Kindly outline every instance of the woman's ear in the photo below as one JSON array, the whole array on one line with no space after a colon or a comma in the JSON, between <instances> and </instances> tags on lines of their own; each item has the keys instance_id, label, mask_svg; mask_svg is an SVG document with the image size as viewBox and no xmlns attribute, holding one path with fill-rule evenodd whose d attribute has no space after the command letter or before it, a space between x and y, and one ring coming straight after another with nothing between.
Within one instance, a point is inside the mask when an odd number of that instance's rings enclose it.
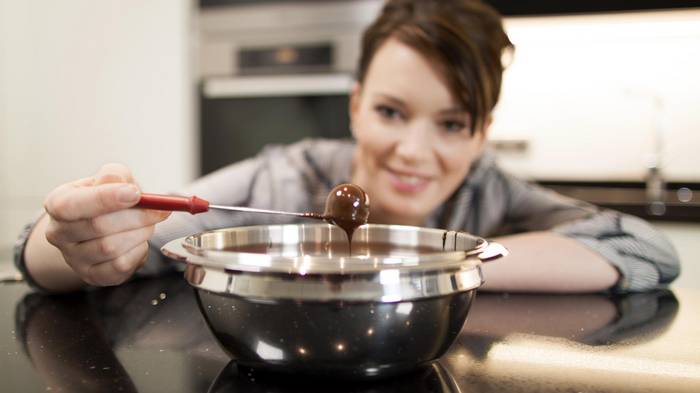
<instances>
[{"instance_id":1,"label":"woman's ear","mask_svg":"<svg viewBox=\"0 0 700 393\"><path fill-rule=\"evenodd\" d=\"M351 90L349 104L350 129L354 137L354 128L353 126L357 117L359 110L361 95L361 86L359 82L355 82L352 87Z\"/></svg>"}]
</instances>

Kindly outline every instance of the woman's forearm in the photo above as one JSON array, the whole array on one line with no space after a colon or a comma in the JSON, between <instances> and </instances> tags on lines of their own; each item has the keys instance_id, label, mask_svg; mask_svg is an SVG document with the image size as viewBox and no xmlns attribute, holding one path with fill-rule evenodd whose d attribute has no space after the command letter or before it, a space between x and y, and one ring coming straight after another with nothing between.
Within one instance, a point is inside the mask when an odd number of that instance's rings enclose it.
<instances>
[{"instance_id":1,"label":"woman's forearm","mask_svg":"<svg viewBox=\"0 0 700 393\"><path fill-rule=\"evenodd\" d=\"M482 288L486 290L524 292L594 292L609 289L619 280L619 272L601 256L585 246L574 240L552 232L532 232L522 234L506 236L495 239L511 252L507 257L483 264L483 271L486 283Z\"/></svg>"}]
</instances>

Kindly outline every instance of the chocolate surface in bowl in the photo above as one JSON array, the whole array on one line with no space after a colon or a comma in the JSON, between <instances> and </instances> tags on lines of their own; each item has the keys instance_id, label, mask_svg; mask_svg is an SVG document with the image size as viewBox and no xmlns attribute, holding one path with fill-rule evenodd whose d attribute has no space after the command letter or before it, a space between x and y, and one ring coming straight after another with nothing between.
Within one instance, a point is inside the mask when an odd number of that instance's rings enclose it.
<instances>
[{"instance_id":1,"label":"chocolate surface in bowl","mask_svg":"<svg viewBox=\"0 0 700 393\"><path fill-rule=\"evenodd\" d=\"M430 246L402 246L384 242L380 243L376 242L363 242L354 244L350 254L346 242L305 242L292 246L279 243L254 244L226 247L221 251L264 254L269 255L285 255L285 253L314 256L370 256L374 255L383 256L416 256L434 253L443 252L441 248Z\"/></svg>"}]
</instances>

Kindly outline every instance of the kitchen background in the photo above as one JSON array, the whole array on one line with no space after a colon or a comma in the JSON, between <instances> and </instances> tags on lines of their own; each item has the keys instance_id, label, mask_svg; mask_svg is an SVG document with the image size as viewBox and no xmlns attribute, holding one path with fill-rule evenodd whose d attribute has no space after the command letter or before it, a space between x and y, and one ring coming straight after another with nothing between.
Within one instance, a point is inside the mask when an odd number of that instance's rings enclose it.
<instances>
[{"instance_id":1,"label":"kitchen background","mask_svg":"<svg viewBox=\"0 0 700 393\"><path fill-rule=\"evenodd\" d=\"M22 225L38 213L45 195L58 184L94 173L104 162L119 161L130 166L145 191L172 192L201 174L253 153L266 142L288 142L308 135L341 136L346 134L346 94L351 84L359 34L382 5L378 0L334 1L173 1L73 0L58 2L0 0L0 265L9 261L12 242ZM505 76L503 92L492 130L492 142L505 168L566 193L650 218L669 236L681 254L684 272L675 286L700 287L700 77L700 5L682 1L574 2L533 1L527 7L516 1L493 1L506 15L506 27L517 49Z\"/></svg>"}]
</instances>

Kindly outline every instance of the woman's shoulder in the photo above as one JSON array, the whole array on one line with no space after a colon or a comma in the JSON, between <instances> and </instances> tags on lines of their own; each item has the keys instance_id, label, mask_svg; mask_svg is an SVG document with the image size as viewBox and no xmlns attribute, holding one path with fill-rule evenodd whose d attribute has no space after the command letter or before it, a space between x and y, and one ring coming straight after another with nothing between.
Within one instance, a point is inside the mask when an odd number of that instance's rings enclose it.
<instances>
[{"instance_id":1,"label":"woman's shoulder","mask_svg":"<svg viewBox=\"0 0 700 393\"><path fill-rule=\"evenodd\" d=\"M336 184L348 181L352 162L352 157L355 144L351 139L332 139L308 138L288 145L272 145L265 148L261 154L266 157L266 161L275 165L282 171L292 171L328 184Z\"/></svg>"},{"instance_id":2,"label":"woman's shoulder","mask_svg":"<svg viewBox=\"0 0 700 393\"><path fill-rule=\"evenodd\" d=\"M355 145L354 141L350 139L338 139L316 138L306 138L297 142L286 145L271 145L265 149L272 149L279 148L285 150L288 154L305 156L318 161L330 161L337 160L339 156L347 155L351 155Z\"/></svg>"},{"instance_id":3,"label":"woman's shoulder","mask_svg":"<svg viewBox=\"0 0 700 393\"><path fill-rule=\"evenodd\" d=\"M465 179L465 187L473 189L477 188L480 189L497 187L501 188L513 181L522 181L501 168L498 163L496 154L488 148L482 154L472 165L468 175Z\"/></svg>"}]
</instances>

